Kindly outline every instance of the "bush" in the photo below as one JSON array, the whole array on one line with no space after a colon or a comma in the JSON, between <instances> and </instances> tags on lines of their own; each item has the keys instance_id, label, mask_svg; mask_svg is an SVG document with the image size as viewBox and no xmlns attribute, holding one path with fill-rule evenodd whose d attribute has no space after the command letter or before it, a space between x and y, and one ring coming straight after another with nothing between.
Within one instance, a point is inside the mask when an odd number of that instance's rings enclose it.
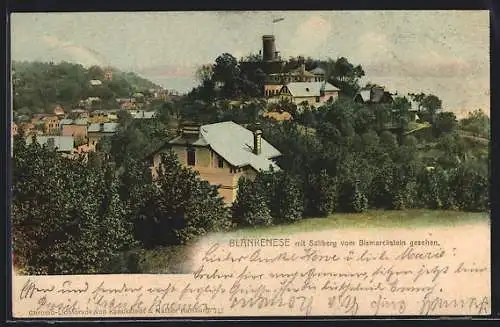
<instances>
[{"instance_id":1,"label":"bush","mask_svg":"<svg viewBox=\"0 0 500 327\"><path fill-rule=\"evenodd\" d=\"M464 165L462 165L453 171L452 176L450 179L450 190L454 195L455 203L460 210L471 211L487 211L489 208L489 179L487 175L481 174L474 170L469 168Z\"/></svg>"},{"instance_id":2,"label":"bush","mask_svg":"<svg viewBox=\"0 0 500 327\"><path fill-rule=\"evenodd\" d=\"M358 213L366 211L368 208L368 199L366 195L360 190L359 181L345 181L342 185L339 197L339 207L341 211L348 212L353 212Z\"/></svg>"},{"instance_id":3,"label":"bush","mask_svg":"<svg viewBox=\"0 0 500 327\"><path fill-rule=\"evenodd\" d=\"M417 192L420 206L431 209L438 209L442 207L442 203L440 197L440 188L438 174L435 169L430 169L428 170L424 169L418 174L417 179Z\"/></svg>"},{"instance_id":4,"label":"bush","mask_svg":"<svg viewBox=\"0 0 500 327\"><path fill-rule=\"evenodd\" d=\"M308 176L304 186L305 192L305 213L310 216L326 216L335 211L337 198L337 180L328 175L324 169L318 174L312 174Z\"/></svg>"},{"instance_id":5,"label":"bush","mask_svg":"<svg viewBox=\"0 0 500 327\"><path fill-rule=\"evenodd\" d=\"M301 219L304 208L302 193L296 178L283 171L272 171L268 172L260 172L257 176L255 180L257 192L263 195L270 211L274 223L278 224L285 223L289 223Z\"/></svg>"},{"instance_id":6,"label":"bush","mask_svg":"<svg viewBox=\"0 0 500 327\"><path fill-rule=\"evenodd\" d=\"M249 179L243 177L238 180L238 191L236 200L233 204L232 208L233 216L233 221L239 226L272 225L272 219L270 210L268 207L268 199L256 185Z\"/></svg>"}]
</instances>

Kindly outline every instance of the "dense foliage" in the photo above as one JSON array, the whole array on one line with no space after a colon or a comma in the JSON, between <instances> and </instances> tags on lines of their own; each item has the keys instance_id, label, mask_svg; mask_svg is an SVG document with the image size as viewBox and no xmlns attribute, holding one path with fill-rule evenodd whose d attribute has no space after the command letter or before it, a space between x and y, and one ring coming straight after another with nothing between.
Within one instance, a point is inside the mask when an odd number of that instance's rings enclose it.
<instances>
[{"instance_id":1,"label":"dense foliage","mask_svg":"<svg viewBox=\"0 0 500 327\"><path fill-rule=\"evenodd\" d=\"M111 261L133 245L134 241L131 232L131 224L123 218L127 216L126 208L119 197L118 184L111 167L96 169L80 161L63 158L53 149L38 146L35 142L27 147L22 139L17 137L13 166L12 212L14 251L15 259L28 273L35 274L101 273L106 272Z\"/></svg>"},{"instance_id":2,"label":"dense foliage","mask_svg":"<svg viewBox=\"0 0 500 327\"><path fill-rule=\"evenodd\" d=\"M118 108L117 98L127 98L132 96L136 93L147 93L152 88L157 88L158 86L134 73L119 71L113 68L105 69L112 72L112 80L105 80L105 70L97 66L86 68L78 64L63 62L57 64L38 62L13 62L12 67L13 74L12 78L13 84L13 109L15 113L28 116L35 113L51 113L54 105L60 105L64 108L75 108L81 100L85 100L91 97L99 97L102 101L98 107L104 109L114 109ZM100 80L102 85L91 85L90 80Z\"/></svg>"},{"instance_id":3,"label":"dense foliage","mask_svg":"<svg viewBox=\"0 0 500 327\"><path fill-rule=\"evenodd\" d=\"M336 102L330 102L319 108L283 102L268 105L258 98L259 73L252 77L243 73L234 57L224 53L211 65L204 66L197 72L201 85L181 101L158 103L156 119L135 121L126 111L118 114L120 128L116 134L99 142L97 152L89 154L88 161L66 159L52 149L34 145L26 146L22 134L15 138L13 165L13 198L12 207L15 261L30 273L72 273L139 272L144 264L140 259L146 249L173 248L206 233L228 230L233 227L292 223L308 217L325 217L334 212L363 212L370 208L396 210L419 208L480 211L489 211L489 117L478 109L461 121L452 113L441 110L441 99L431 94L412 94L407 97L395 97L392 103L366 105L352 101L352 93L359 89L359 80L364 74L363 69L350 63L344 58L322 62L308 58L292 58L285 64L292 70L304 61L307 69L324 68L330 81L342 88L343 95ZM266 140L283 153L276 161L281 169L257 173L255 180L241 178L238 183L238 193L231 209L224 205L217 188L200 179L198 173L181 165L172 152L164 153L158 180L153 182L150 167L151 155L173 136L182 120L210 123L232 120L252 130L258 123ZM94 96L88 85L88 80L102 78L103 70L97 67L85 68L65 62L57 65L34 63L15 65L15 111L28 113L49 110L52 104L71 104L81 97ZM134 75L115 73L112 82L103 82L109 99L128 95L132 89L151 86ZM278 121L261 117L264 111L285 110L294 118L289 121ZM410 117L411 99L420 109L417 122Z\"/></svg>"},{"instance_id":4,"label":"dense foliage","mask_svg":"<svg viewBox=\"0 0 500 327\"><path fill-rule=\"evenodd\" d=\"M155 182L155 187L147 194L143 194L144 198L143 203L134 221L136 238L142 242L144 246L149 248L161 245L169 245L184 244L197 236L212 232L227 230L231 227L230 214L221 197L218 193L218 187L211 185L206 181L200 179L197 172L189 168L181 166L174 152L163 153L158 171L158 178Z\"/></svg>"}]
</instances>

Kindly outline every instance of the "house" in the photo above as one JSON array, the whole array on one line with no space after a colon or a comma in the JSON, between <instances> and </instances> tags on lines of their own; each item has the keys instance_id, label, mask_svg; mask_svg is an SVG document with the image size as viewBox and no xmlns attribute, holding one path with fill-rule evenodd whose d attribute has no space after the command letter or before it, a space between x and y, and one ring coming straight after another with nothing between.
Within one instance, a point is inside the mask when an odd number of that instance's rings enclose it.
<instances>
[{"instance_id":1,"label":"house","mask_svg":"<svg viewBox=\"0 0 500 327\"><path fill-rule=\"evenodd\" d=\"M264 85L264 93L266 97L271 97L278 96L281 89L283 85L294 82L320 82L324 81L325 74L324 70L318 67L311 71L306 71L304 62L298 68L286 73L281 72L268 74Z\"/></svg>"},{"instance_id":2,"label":"house","mask_svg":"<svg viewBox=\"0 0 500 327\"><path fill-rule=\"evenodd\" d=\"M122 109L107 109L105 110L94 110L90 115L90 117L89 122L93 123L97 123L108 122L112 120L117 120L118 118L118 112Z\"/></svg>"},{"instance_id":3,"label":"house","mask_svg":"<svg viewBox=\"0 0 500 327\"><path fill-rule=\"evenodd\" d=\"M29 135L36 134L35 124L31 123L21 123L18 127L18 132L22 131L25 135Z\"/></svg>"},{"instance_id":4,"label":"house","mask_svg":"<svg viewBox=\"0 0 500 327\"><path fill-rule=\"evenodd\" d=\"M88 146L94 146L100 141L102 137L114 135L118 130L119 124L111 122L109 123L91 123L88 127L88 131L87 135L88 139Z\"/></svg>"},{"instance_id":5,"label":"house","mask_svg":"<svg viewBox=\"0 0 500 327\"><path fill-rule=\"evenodd\" d=\"M289 100L298 105L306 101L309 105L318 106L330 100L337 100L339 93L339 89L329 83L323 82L292 82L285 85L280 89L279 95L282 100Z\"/></svg>"},{"instance_id":6,"label":"house","mask_svg":"<svg viewBox=\"0 0 500 327\"><path fill-rule=\"evenodd\" d=\"M109 81L112 80L113 73L110 71L106 71L104 77L104 79Z\"/></svg>"},{"instance_id":7,"label":"house","mask_svg":"<svg viewBox=\"0 0 500 327\"><path fill-rule=\"evenodd\" d=\"M61 135L63 136L82 137L87 137L87 132L88 120L85 118L80 118L73 120L69 119L65 119L61 120L60 124L61 130Z\"/></svg>"},{"instance_id":8,"label":"house","mask_svg":"<svg viewBox=\"0 0 500 327\"><path fill-rule=\"evenodd\" d=\"M372 104L387 103L391 103L393 100L392 94L384 89L385 88L381 86L373 85L360 89L362 90L358 91L353 100L359 103Z\"/></svg>"},{"instance_id":9,"label":"house","mask_svg":"<svg viewBox=\"0 0 500 327\"><path fill-rule=\"evenodd\" d=\"M60 105L56 105L53 110L53 114L60 118L64 117L65 113L63 109Z\"/></svg>"},{"instance_id":10,"label":"house","mask_svg":"<svg viewBox=\"0 0 500 327\"><path fill-rule=\"evenodd\" d=\"M41 119L44 125L44 130L45 134L52 135L56 135L59 133L60 125L60 121L58 117L59 116L48 116Z\"/></svg>"},{"instance_id":11,"label":"house","mask_svg":"<svg viewBox=\"0 0 500 327\"><path fill-rule=\"evenodd\" d=\"M75 115L79 118L88 118L89 116L89 112L87 110L81 109L75 109L70 112Z\"/></svg>"},{"instance_id":12,"label":"house","mask_svg":"<svg viewBox=\"0 0 500 327\"><path fill-rule=\"evenodd\" d=\"M59 152L67 154L72 154L74 150L74 138L70 136L35 136L36 142L42 146L47 145L45 146L53 147ZM26 139L27 144L31 144L34 138L32 136L28 136Z\"/></svg>"},{"instance_id":13,"label":"house","mask_svg":"<svg viewBox=\"0 0 500 327\"><path fill-rule=\"evenodd\" d=\"M180 135L167 143L152 155L152 176L156 179L161 159L161 153L166 149L171 149L176 153L181 164L199 172L201 178L213 185L220 185L219 193L227 204L231 204L236 198L239 177L243 176L253 179L260 170L267 171L272 167L276 170L280 169L272 160L282 154L264 139L260 130L253 132L231 121L200 126L196 125L185 125Z\"/></svg>"},{"instance_id":14,"label":"house","mask_svg":"<svg viewBox=\"0 0 500 327\"><path fill-rule=\"evenodd\" d=\"M317 67L310 71L310 73L311 73L315 76L314 81L319 82L323 81L325 80L326 72L323 68L319 67Z\"/></svg>"},{"instance_id":15,"label":"house","mask_svg":"<svg viewBox=\"0 0 500 327\"><path fill-rule=\"evenodd\" d=\"M156 112L155 111L151 111L137 110L139 111L131 112L132 117L135 119L152 119L156 116Z\"/></svg>"}]
</instances>

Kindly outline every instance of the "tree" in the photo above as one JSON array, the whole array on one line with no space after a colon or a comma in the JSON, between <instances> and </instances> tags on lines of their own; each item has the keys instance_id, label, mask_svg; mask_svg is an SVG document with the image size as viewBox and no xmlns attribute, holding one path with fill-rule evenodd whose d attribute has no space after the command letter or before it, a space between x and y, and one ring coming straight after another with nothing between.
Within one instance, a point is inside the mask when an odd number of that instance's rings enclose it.
<instances>
[{"instance_id":1,"label":"tree","mask_svg":"<svg viewBox=\"0 0 500 327\"><path fill-rule=\"evenodd\" d=\"M120 110L117 115L118 121L117 121L120 125L121 126L125 128L133 121L133 118L131 114L126 110Z\"/></svg>"},{"instance_id":2,"label":"tree","mask_svg":"<svg viewBox=\"0 0 500 327\"><path fill-rule=\"evenodd\" d=\"M327 174L326 170L321 171L307 176L305 188L305 213L309 216L318 217L316 216L325 217L335 211L337 198L337 180Z\"/></svg>"},{"instance_id":3,"label":"tree","mask_svg":"<svg viewBox=\"0 0 500 327\"><path fill-rule=\"evenodd\" d=\"M442 105L442 101L437 96L430 94L428 95L422 92L417 94L413 93L409 93L410 98L417 103L419 110L419 115L422 119L426 121L433 122L436 114L441 109Z\"/></svg>"},{"instance_id":4,"label":"tree","mask_svg":"<svg viewBox=\"0 0 500 327\"><path fill-rule=\"evenodd\" d=\"M126 210L118 195L118 184L111 166L101 170L95 169L82 161L66 159L50 148L41 147L35 142L28 146L23 145L23 141L17 140L14 154L12 211L14 252L18 261L29 274L85 274L106 273L111 262L123 252L134 245L131 226L125 219Z\"/></svg>"},{"instance_id":5,"label":"tree","mask_svg":"<svg viewBox=\"0 0 500 327\"><path fill-rule=\"evenodd\" d=\"M293 222L302 218L303 209L303 201L300 187L297 180L287 172L281 171L274 171L273 170L266 172L260 172L255 179L257 193L263 194L274 223L279 224Z\"/></svg>"},{"instance_id":6,"label":"tree","mask_svg":"<svg viewBox=\"0 0 500 327\"><path fill-rule=\"evenodd\" d=\"M472 112L469 112L468 116L460 121L460 125L463 130L471 132L475 136L477 137L490 138L490 119L480 108Z\"/></svg>"},{"instance_id":7,"label":"tree","mask_svg":"<svg viewBox=\"0 0 500 327\"><path fill-rule=\"evenodd\" d=\"M212 80L212 78L214 74L213 66L209 64L205 65L201 65L196 71L196 76L197 80L201 83Z\"/></svg>"},{"instance_id":8,"label":"tree","mask_svg":"<svg viewBox=\"0 0 500 327\"><path fill-rule=\"evenodd\" d=\"M257 185L250 180L243 177L238 180L238 191L236 200L233 204L232 208L233 216L233 221L239 226L271 225L273 220L267 202L266 196L260 192L260 190L256 187Z\"/></svg>"},{"instance_id":9,"label":"tree","mask_svg":"<svg viewBox=\"0 0 500 327\"><path fill-rule=\"evenodd\" d=\"M218 193L218 187L210 185L207 181L201 180L197 172L189 168L181 166L174 152L170 151L162 154L161 163L158 170L158 178L155 182L156 187L150 197L146 199L135 223L135 235L146 248L157 246L184 244L196 237L211 232L217 232L229 229L231 225L230 213L223 200Z\"/></svg>"},{"instance_id":10,"label":"tree","mask_svg":"<svg viewBox=\"0 0 500 327\"><path fill-rule=\"evenodd\" d=\"M436 137L440 137L442 134L449 133L453 132L456 128L458 124L455 114L452 112L441 112L437 114L433 127L434 131Z\"/></svg>"}]
</instances>

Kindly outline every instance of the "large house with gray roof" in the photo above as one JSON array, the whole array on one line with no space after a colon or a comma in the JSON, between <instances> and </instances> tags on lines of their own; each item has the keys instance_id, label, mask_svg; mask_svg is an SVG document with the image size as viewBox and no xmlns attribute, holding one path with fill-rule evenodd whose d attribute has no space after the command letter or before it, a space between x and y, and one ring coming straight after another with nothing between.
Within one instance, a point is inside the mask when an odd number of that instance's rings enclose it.
<instances>
[{"instance_id":1,"label":"large house with gray roof","mask_svg":"<svg viewBox=\"0 0 500 327\"><path fill-rule=\"evenodd\" d=\"M157 172L160 165L162 152L171 149L176 153L181 164L196 170L200 173L200 177L213 185L220 185L219 192L227 204L231 204L236 198L239 177L243 176L253 179L259 171L278 170L280 169L273 160L282 154L264 139L260 130L253 132L231 121L198 126L185 124L179 136L166 143L164 147L153 154L152 167L153 178L157 177Z\"/></svg>"}]
</instances>

